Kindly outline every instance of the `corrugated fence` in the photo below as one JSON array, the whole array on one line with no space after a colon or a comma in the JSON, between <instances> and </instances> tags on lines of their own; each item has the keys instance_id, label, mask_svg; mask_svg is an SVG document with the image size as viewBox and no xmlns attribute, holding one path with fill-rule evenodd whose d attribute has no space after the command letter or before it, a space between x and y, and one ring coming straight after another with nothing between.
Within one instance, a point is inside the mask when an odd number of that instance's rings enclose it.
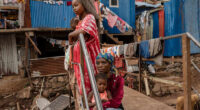
<instances>
[{"instance_id":1,"label":"corrugated fence","mask_svg":"<svg viewBox=\"0 0 200 110\"><path fill-rule=\"evenodd\" d=\"M200 5L199 0L171 0L170 2L166 2L164 5L165 15L165 36L168 36L177 34L185 32L190 32L199 42L200 40ZM164 55L167 56L178 56L182 55L181 39L179 38L175 39L165 41L165 50ZM193 43L191 43L191 53L200 53L200 49Z\"/></svg>"},{"instance_id":2,"label":"corrugated fence","mask_svg":"<svg viewBox=\"0 0 200 110\"><path fill-rule=\"evenodd\" d=\"M67 6L67 2L65 1L63 5L53 4L55 5L50 4L46 4L45 2L30 0L31 15L32 27L34 28L39 27L46 28L44 27L53 28L70 28L70 21L75 15L72 9L72 7L71 5Z\"/></svg>"}]
</instances>

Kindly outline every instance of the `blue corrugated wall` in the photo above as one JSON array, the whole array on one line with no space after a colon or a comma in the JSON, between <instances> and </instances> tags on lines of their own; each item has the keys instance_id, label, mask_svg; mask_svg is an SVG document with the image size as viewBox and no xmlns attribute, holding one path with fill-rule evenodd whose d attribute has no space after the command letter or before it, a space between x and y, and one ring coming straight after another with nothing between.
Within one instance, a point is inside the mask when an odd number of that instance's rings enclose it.
<instances>
[{"instance_id":1,"label":"blue corrugated wall","mask_svg":"<svg viewBox=\"0 0 200 110\"><path fill-rule=\"evenodd\" d=\"M135 0L119 0L119 8L115 8L109 7L109 0L101 0L102 3L114 12L121 18L125 21L131 26L134 28L135 28ZM112 28L109 27L107 21L108 20L104 20L103 24L105 29L108 30L109 33L120 33L120 32L116 27Z\"/></svg>"},{"instance_id":2,"label":"blue corrugated wall","mask_svg":"<svg viewBox=\"0 0 200 110\"><path fill-rule=\"evenodd\" d=\"M31 16L32 27L34 28L39 27L46 28L44 27L53 28L70 28L70 21L75 15L72 9L72 7L71 5L69 6L66 5L66 2L64 2L64 4L59 6L58 4L54 5L43 3L45 2L30 0Z\"/></svg>"},{"instance_id":3,"label":"blue corrugated wall","mask_svg":"<svg viewBox=\"0 0 200 110\"><path fill-rule=\"evenodd\" d=\"M159 36L159 19L158 12L154 12L156 13L152 13L153 19L153 38L158 38Z\"/></svg>"},{"instance_id":4,"label":"blue corrugated wall","mask_svg":"<svg viewBox=\"0 0 200 110\"><path fill-rule=\"evenodd\" d=\"M166 2L164 5L165 15L165 36L168 36L177 34L185 32L190 32L199 42L200 40L200 7L199 9L200 5L199 0L170 0L170 2ZM182 55L181 39L179 38L171 40L169 40L165 41L165 46L164 55L167 56L178 56ZM191 43L191 53L200 53L200 49L193 43Z\"/></svg>"},{"instance_id":5,"label":"blue corrugated wall","mask_svg":"<svg viewBox=\"0 0 200 110\"><path fill-rule=\"evenodd\" d=\"M195 38L196 39L199 41L200 41L200 1L198 0L185 0L184 4L185 10L185 31L191 33ZM200 53L200 48L196 46L192 41L191 43L191 53Z\"/></svg>"}]
</instances>

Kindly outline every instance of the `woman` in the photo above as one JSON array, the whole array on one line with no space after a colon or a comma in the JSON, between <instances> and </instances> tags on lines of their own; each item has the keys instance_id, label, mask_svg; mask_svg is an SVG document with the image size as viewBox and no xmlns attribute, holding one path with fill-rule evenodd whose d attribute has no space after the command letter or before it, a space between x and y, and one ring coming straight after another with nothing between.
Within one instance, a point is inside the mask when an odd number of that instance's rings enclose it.
<instances>
[{"instance_id":1,"label":"woman","mask_svg":"<svg viewBox=\"0 0 200 110\"><path fill-rule=\"evenodd\" d=\"M84 36L88 53L89 53L93 68L94 68L95 75L97 72L95 62L96 57L100 51L100 47L98 33L97 20L98 22L98 16L96 13L96 11L94 5L94 1L92 0L73 0L72 3L73 10L75 14L79 17L79 22L77 26L76 27L75 31L71 32L68 36L69 40L70 45L71 44L75 43L73 50L73 62L76 63L80 63L80 43L76 41L78 41L79 34L82 33ZM86 63L84 61L84 78L87 95L91 90L91 88L90 81L87 69ZM74 65L74 69L75 75L80 93L81 94L82 94L81 81L79 66L78 65Z\"/></svg>"},{"instance_id":2,"label":"woman","mask_svg":"<svg viewBox=\"0 0 200 110\"><path fill-rule=\"evenodd\" d=\"M124 84L124 79L120 76L117 75L117 73L116 69L113 64L114 62L114 57L109 53L101 53L97 56L96 61L97 69L99 73L105 73L107 76L108 77L107 88L111 93L112 97L112 99L105 103L103 103L103 107L107 109L105 110L121 110L123 109L122 104L122 100L124 92L123 88Z\"/></svg>"}]
</instances>

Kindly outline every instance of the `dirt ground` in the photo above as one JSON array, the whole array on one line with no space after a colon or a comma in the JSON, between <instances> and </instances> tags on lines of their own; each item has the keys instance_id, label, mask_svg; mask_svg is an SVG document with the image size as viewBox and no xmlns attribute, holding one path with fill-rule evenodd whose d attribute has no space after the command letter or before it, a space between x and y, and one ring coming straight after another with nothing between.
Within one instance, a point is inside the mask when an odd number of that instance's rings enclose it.
<instances>
[{"instance_id":1,"label":"dirt ground","mask_svg":"<svg viewBox=\"0 0 200 110\"><path fill-rule=\"evenodd\" d=\"M152 98L153 98L159 101L166 103L166 104L175 108L176 104L176 98L183 95L183 88L176 87L164 84L156 83L154 87L153 92ZM200 94L200 74L192 65L191 63L191 81L192 87L198 91ZM164 79L170 80L178 82L183 83L183 77L182 70L180 73L179 69L177 69L177 72L175 71L171 74L167 76L161 77ZM196 65L200 68L200 57L199 55L195 55L191 57ZM181 66L172 69L176 70L176 68L182 68L182 64ZM194 91L192 91L192 94L194 94ZM176 62L174 65L177 65ZM172 66L174 67L176 66Z\"/></svg>"},{"instance_id":2,"label":"dirt ground","mask_svg":"<svg viewBox=\"0 0 200 110\"><path fill-rule=\"evenodd\" d=\"M170 106L172 106L174 109L176 106L176 98L179 96L183 95L183 89L178 87L173 86L159 83L155 83L153 90L152 88L152 93L150 97L151 97ZM26 98L22 99L16 98L17 96L17 92L14 92L14 94L8 93L10 94L0 94L0 110L17 110L17 103L19 103L21 110L30 110L31 107L34 99L38 94L38 89L37 87L37 92L35 88L31 90L31 94L30 98ZM176 63L176 62L173 64L166 63L164 66L160 67L155 67L157 72L161 71L165 71L171 73L169 74L158 74L154 76L164 79L169 80L170 80L182 83L183 81L182 79L183 77L181 69L182 69L182 64L180 63ZM200 74L191 64L192 82L192 86L200 92ZM48 98L51 102L53 100L61 94L66 93L60 89L60 91L55 92L49 95ZM191 57L191 58L200 69L200 55L196 55ZM56 80L57 82L59 81L57 80ZM53 78L52 81L54 80Z\"/></svg>"}]
</instances>

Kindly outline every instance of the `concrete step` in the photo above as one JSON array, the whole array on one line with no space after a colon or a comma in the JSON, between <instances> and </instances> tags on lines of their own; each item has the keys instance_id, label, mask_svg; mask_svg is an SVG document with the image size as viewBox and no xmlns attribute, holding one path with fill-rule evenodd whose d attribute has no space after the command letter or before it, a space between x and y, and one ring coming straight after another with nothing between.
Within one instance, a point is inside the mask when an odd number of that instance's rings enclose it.
<instances>
[{"instance_id":1,"label":"concrete step","mask_svg":"<svg viewBox=\"0 0 200 110\"><path fill-rule=\"evenodd\" d=\"M147 96L132 89L125 86L124 87L124 97L122 102L125 109L126 110L175 110L175 109L165 104L154 99Z\"/></svg>"}]
</instances>

